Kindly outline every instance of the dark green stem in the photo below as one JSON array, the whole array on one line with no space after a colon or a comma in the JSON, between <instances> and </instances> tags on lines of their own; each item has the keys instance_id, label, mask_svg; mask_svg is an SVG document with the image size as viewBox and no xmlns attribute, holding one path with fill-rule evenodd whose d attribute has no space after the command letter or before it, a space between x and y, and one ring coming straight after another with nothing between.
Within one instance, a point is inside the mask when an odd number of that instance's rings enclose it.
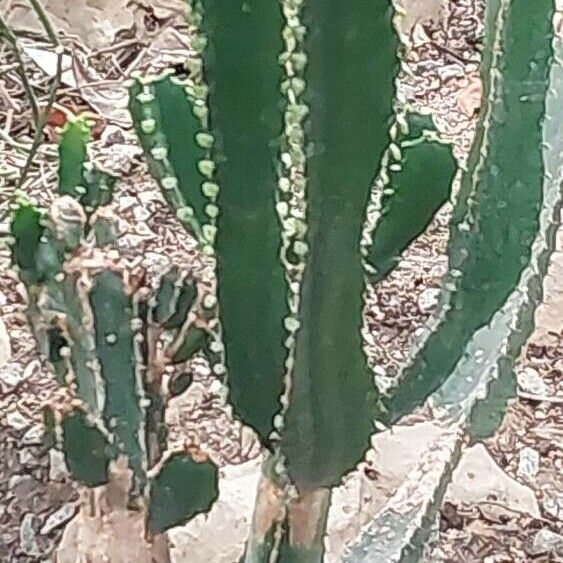
<instances>
[{"instance_id":1,"label":"dark green stem","mask_svg":"<svg viewBox=\"0 0 563 563\"><path fill-rule=\"evenodd\" d=\"M50 41L55 45L59 45L58 37L53 26L48 17L41 4L38 0L28 0L32 6Z\"/></svg>"}]
</instances>

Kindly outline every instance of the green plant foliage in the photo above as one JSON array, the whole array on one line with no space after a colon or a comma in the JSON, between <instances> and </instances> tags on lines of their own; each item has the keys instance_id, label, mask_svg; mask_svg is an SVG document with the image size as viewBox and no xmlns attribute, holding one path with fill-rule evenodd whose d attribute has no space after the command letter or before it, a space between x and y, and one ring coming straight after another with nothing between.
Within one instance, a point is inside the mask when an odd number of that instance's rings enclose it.
<instances>
[{"instance_id":1,"label":"green plant foliage","mask_svg":"<svg viewBox=\"0 0 563 563\"><path fill-rule=\"evenodd\" d=\"M148 507L156 533L163 533L168 526L176 525L209 508L216 496L216 468L209 462L198 464L186 458L164 462L163 474L157 474L152 494L148 474L159 464L166 449L165 411L167 398L188 385L184 378L174 389L164 389L162 378L166 366L172 363L169 346L189 358L200 350L208 337L200 338L200 329L189 323L202 322L196 311L199 301L195 284L175 269L161 279L155 290L147 286L145 271L129 271L120 260L117 251L117 219L107 206L111 201L112 188L102 184L104 176L86 162L80 162L83 185L55 199L47 212L39 211L25 201L19 201L12 220L13 259L28 290L29 302L28 314L41 350L52 364L60 383L68 387L76 406L70 413L47 407L45 420L49 445L62 450L72 476L82 485L96 487L107 483L111 473L110 462L124 456L135 477L129 494L132 505ZM72 139L67 136L60 157L67 158ZM167 502L163 507L150 505L150 498ZM190 477L196 490L189 492L185 477ZM70 159L66 164L66 178L70 177ZM166 334L166 341L158 342L161 334ZM77 189L85 186L94 186L85 190Z\"/></svg>"},{"instance_id":2,"label":"green plant foliage","mask_svg":"<svg viewBox=\"0 0 563 563\"><path fill-rule=\"evenodd\" d=\"M282 390L285 354L283 343L285 339L284 318L288 315L284 270L279 258L280 234L274 199L278 181L275 164L283 122L280 110L282 70L275 62L283 47L281 33L283 21L279 3L249 0L241 10L238 3L219 0L205 0L203 28L210 43L204 54L205 75L210 85L210 120L212 132L217 141L217 158L220 162L216 175L220 189L218 201L221 212L218 218L217 255L218 293L221 305L221 318L230 385L230 400L237 414L266 442L272 430L272 418L279 408L279 397Z\"/></svg>"},{"instance_id":3,"label":"green plant foliage","mask_svg":"<svg viewBox=\"0 0 563 563\"><path fill-rule=\"evenodd\" d=\"M529 256L516 285L511 288L510 294L488 323L474 331L464 348L463 354L446 380L429 399L429 404L438 419L455 431L441 437L427 449L433 454L420 461L422 467L432 467L429 471L412 475L361 536L345 561L352 563L366 561L379 563L413 561L420 560L424 545L430 534L431 524L440 508L446 488L462 449L466 433L475 441L488 437L500 423L507 399L515 392L512 362L532 331L534 310L541 300L543 279L546 273L550 256L554 249L563 196L563 121L561 117L560 93L563 86L563 41L559 38L549 41L549 29L534 28L532 43L544 34L546 43L551 52L544 53L551 69L545 93L541 129L543 173L541 210L532 209L531 215L536 215L538 224ZM501 1L488 5L489 33L499 33L500 41L490 34L489 39L500 46L513 45L511 33L522 31L530 15L523 7L509 9L509 3ZM511 105L503 105L503 115L515 120L519 113L510 111L527 105L525 97L518 100L511 98ZM554 7L549 1L537 5L546 21L550 22ZM503 70L498 79L507 79L514 66L500 66ZM411 491L410 511L404 511L405 491ZM482 244L495 247L499 240L482 238ZM442 457L436 455L441 450L446 452ZM482 245L478 251L487 254ZM528 66L521 61L520 69ZM435 472L438 463L443 465ZM388 535L384 530L394 530Z\"/></svg>"},{"instance_id":4,"label":"green plant foliage","mask_svg":"<svg viewBox=\"0 0 563 563\"><path fill-rule=\"evenodd\" d=\"M107 483L107 474L109 463L113 456L111 448L101 431L90 424L82 411L75 411L64 417L62 424L62 446L67 466L73 478L80 483L89 487L95 487Z\"/></svg>"},{"instance_id":5,"label":"green plant foliage","mask_svg":"<svg viewBox=\"0 0 563 563\"><path fill-rule=\"evenodd\" d=\"M542 179L545 173L542 155L542 119L548 85L548 75L551 58L551 0L542 0L531 14L524 2L513 2L510 8L506 2L493 3L489 9L489 18L495 13L507 18L502 37L502 51L496 52L490 64L503 72L491 84L482 108L483 132L478 160L464 182L471 183L471 189L463 193L472 200L470 205L461 199L452 222L449 251L451 283L445 285L444 306L436 323L426 337L415 358L401 375L401 383L387 403L392 422L418 405L446 379L462 356L468 341L476 330L490 322L492 316L504 303L529 262L534 238L538 230L542 196ZM494 29L496 19L489 22L489 29Z\"/></svg>"},{"instance_id":6,"label":"green plant foliage","mask_svg":"<svg viewBox=\"0 0 563 563\"><path fill-rule=\"evenodd\" d=\"M238 419L255 430L267 452L253 532L244 557L245 563L320 563L330 492L363 457L376 421L390 425L425 402L446 428L351 549L347 561L396 562L418 561L467 438L483 439L496 430L515 388L512 362L531 331L560 211L563 162L561 39L552 39L553 0L536 0L532 10L526 0L490 0L487 5L482 65L483 99L475 140L456 193L449 195L456 166L450 147L439 139L430 117L416 114L393 99L398 56L390 0L245 0L193 0L187 4L194 56L186 62L187 78L135 76L130 89L130 112L150 170L173 212L217 269L217 295L204 292L176 266L164 273L154 288L146 286L145 272L128 272L117 258L117 220L107 209L115 181L87 161L88 125L82 117L68 122L60 142L59 197L47 214L21 202L12 222L14 260L30 295L29 314L40 342L62 382L76 394L82 408L62 418L62 435L53 413L49 432L60 445L78 481L93 486L106 482L110 460L125 454L135 477L131 496L145 498L148 532L157 535L209 509L218 494L216 466L185 452L166 457L165 401L186 391L193 378L185 371L167 381L166 369L205 352L215 377L228 373L229 400ZM449 199L454 203L447 253L449 262L438 306L389 393L378 394L361 346L365 284L384 280Z\"/></svg>"},{"instance_id":7,"label":"green plant foliage","mask_svg":"<svg viewBox=\"0 0 563 563\"><path fill-rule=\"evenodd\" d=\"M394 150L388 153L389 162L385 166L385 179L378 187L380 200L378 203L377 218L371 234L372 243L367 248L366 259L373 271L369 281L376 283L385 278L397 265L403 252L411 242L423 233L440 208L448 201L451 187L456 168L456 163L450 147L430 132L435 128L431 122L425 125L417 114L408 114L405 125L406 132L400 131L393 145Z\"/></svg>"},{"instance_id":8,"label":"green plant foliage","mask_svg":"<svg viewBox=\"0 0 563 563\"><path fill-rule=\"evenodd\" d=\"M303 5L303 23L308 29L304 42L308 62L304 74L306 86L304 97L310 110L305 143L313 146L307 162L307 233L305 239L308 248L301 287L301 302L297 317L301 325L296 333L290 397L282 437L282 450L287 459L289 473L300 490L338 484L345 472L353 468L367 448L375 413L375 392L362 349L360 330L362 323L362 296L364 277L359 247L363 215L380 160L389 142L388 128L393 113L392 105L396 59L396 42L391 22L392 13L389 1L367 2L362 0L330 3L314 0Z\"/></svg>"},{"instance_id":9,"label":"green plant foliage","mask_svg":"<svg viewBox=\"0 0 563 563\"><path fill-rule=\"evenodd\" d=\"M76 188L82 184L83 172L83 168L87 158L87 146L90 139L90 128L86 119L82 117L69 118L64 127L59 144L59 167L58 174L59 178L58 187L58 192L62 195L66 194L76 196L78 196Z\"/></svg>"},{"instance_id":10,"label":"green plant foliage","mask_svg":"<svg viewBox=\"0 0 563 563\"><path fill-rule=\"evenodd\" d=\"M218 472L216 466L208 461L195 461L189 454L179 453L172 456L165 461L157 476L151 481L150 506L148 517L148 529L154 534L160 533L174 526L182 524L198 514L208 511L218 496Z\"/></svg>"}]
</instances>

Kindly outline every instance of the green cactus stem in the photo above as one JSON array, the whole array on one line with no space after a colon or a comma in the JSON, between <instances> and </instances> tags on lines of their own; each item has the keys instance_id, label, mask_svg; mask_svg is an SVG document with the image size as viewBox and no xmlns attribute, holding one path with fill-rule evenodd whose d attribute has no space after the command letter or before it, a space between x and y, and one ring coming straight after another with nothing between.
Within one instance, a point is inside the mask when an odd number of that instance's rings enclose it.
<instances>
[{"instance_id":1,"label":"green cactus stem","mask_svg":"<svg viewBox=\"0 0 563 563\"><path fill-rule=\"evenodd\" d=\"M42 223L42 215L34 206L26 202L20 202L13 219L11 229L14 240L12 251L13 261L19 270L19 274L24 282L28 284L35 284L49 277L59 269L58 259L54 268L51 267L52 259L42 260L41 245L44 229Z\"/></svg>"},{"instance_id":2,"label":"green cactus stem","mask_svg":"<svg viewBox=\"0 0 563 563\"><path fill-rule=\"evenodd\" d=\"M221 188L218 199L220 209L216 250L219 296L231 402L237 415L257 431L264 445L275 448L279 440L289 473L302 494L335 484L358 462L368 445L376 396L360 345L363 275L359 245L362 223L361 209L366 205L381 156L388 145L396 53L390 2L381 0L376 7L364 1L331 3L286 1L281 6L252 0L243 4L204 0L203 28L209 42L204 54L204 71L210 85L210 126L217 143L217 180ZM255 557L251 540L246 559ZM279 57L281 68L271 64Z\"/></svg>"},{"instance_id":3,"label":"green cactus stem","mask_svg":"<svg viewBox=\"0 0 563 563\"><path fill-rule=\"evenodd\" d=\"M492 2L489 8L487 25L492 41L501 41L488 47L492 52L485 61L483 73L491 72L493 78L486 92L481 118L482 128L471 157L479 154L477 161L471 163L462 185L462 194L453 216L448 254L449 270L439 311L431 320L430 329L412 361L400 375L400 383L387 400L390 423L423 402L429 393L437 389L459 361L473 332L488 323L507 298L530 259L534 237L538 230L544 170L541 122L544 108L551 54L551 26L549 14L553 11L552 0L542 0L531 14L526 3L516 0L510 8L506 2ZM493 33L498 20L506 19L506 26L499 37ZM470 197L468 203L463 199L463 195Z\"/></svg>"},{"instance_id":4,"label":"green cactus stem","mask_svg":"<svg viewBox=\"0 0 563 563\"><path fill-rule=\"evenodd\" d=\"M193 375L184 372L172 378L171 379L168 385L169 392L172 397L178 396L185 392L192 383L193 381Z\"/></svg>"},{"instance_id":5,"label":"green cactus stem","mask_svg":"<svg viewBox=\"0 0 563 563\"><path fill-rule=\"evenodd\" d=\"M142 406L144 394L135 359L135 351L134 334L132 329L133 313L131 298L126 295L123 283L117 274L107 271L95 275L89 297L92 312L95 337L95 344L100 363L100 370L105 386L106 401L104 408L104 419L116 436L116 446L126 454L138 482L137 486L141 487L143 483L143 475L146 470L143 451L144 429L143 421L145 414Z\"/></svg>"},{"instance_id":6,"label":"green cactus stem","mask_svg":"<svg viewBox=\"0 0 563 563\"><path fill-rule=\"evenodd\" d=\"M117 178L100 169L88 161L87 145L90 140L90 126L86 117L80 117L69 118L63 130L59 144L58 194L63 195L69 195L77 199L82 205L87 214L93 213L98 207L106 205L111 201L113 188Z\"/></svg>"},{"instance_id":7,"label":"green cactus stem","mask_svg":"<svg viewBox=\"0 0 563 563\"><path fill-rule=\"evenodd\" d=\"M456 166L451 147L438 139L431 118L408 112L401 111L395 124L391 129L392 141L383 162L373 195L374 200L368 207L368 227L364 232L362 250L366 260L370 283L377 283L389 274L397 265L403 252L411 242L423 233L440 208L448 201Z\"/></svg>"},{"instance_id":8,"label":"green cactus stem","mask_svg":"<svg viewBox=\"0 0 563 563\"><path fill-rule=\"evenodd\" d=\"M85 325L84 320L92 317L92 310L88 302L88 293L79 274L75 273L66 275L61 285L62 309L64 313L64 320L60 323L69 353L67 353L67 373L65 377L67 384L74 385L79 396L88 408L90 413L97 416L101 415L104 407L105 397L105 389L96 352L95 338L92 332L92 327ZM56 287L50 286L51 291L57 291Z\"/></svg>"},{"instance_id":9,"label":"green cactus stem","mask_svg":"<svg viewBox=\"0 0 563 563\"><path fill-rule=\"evenodd\" d=\"M210 85L210 127L216 141L217 181L221 188L218 198L220 213L218 218L217 253L218 294L221 305L221 317L230 386L230 400L236 413L267 442L272 429L272 418L279 408L279 397L282 390L285 353L283 320L288 315L284 270L279 258L280 235L274 199L278 180L275 165L283 119L280 112L282 72L276 61L283 48L281 32L284 23L280 7L276 2L250 1L241 8L240 3L217 0L203 0L205 15L202 26L207 35L208 46L204 53L205 75Z\"/></svg>"},{"instance_id":10,"label":"green cactus stem","mask_svg":"<svg viewBox=\"0 0 563 563\"><path fill-rule=\"evenodd\" d=\"M82 117L69 117L63 129L58 148L59 152L58 191L61 195L77 195L76 188L82 184L83 172L84 165L87 160L87 146L90 139L90 128L86 119Z\"/></svg>"},{"instance_id":11,"label":"green cactus stem","mask_svg":"<svg viewBox=\"0 0 563 563\"><path fill-rule=\"evenodd\" d=\"M214 140L206 131L206 120L199 110L205 107L205 97L197 99L189 94L189 82L182 82L168 74L152 79L136 78L130 88L130 102L129 106L136 132L147 159L152 176L158 181L163 195L182 223L208 253L212 253L214 238L208 233L213 229L216 215L214 211L216 196L213 180L214 165L207 157Z\"/></svg>"},{"instance_id":12,"label":"green cactus stem","mask_svg":"<svg viewBox=\"0 0 563 563\"><path fill-rule=\"evenodd\" d=\"M363 455L372 427L374 392L361 349L361 298L363 275L358 249L362 221L356 210L365 206L381 155L387 146L395 63L395 44L389 2L383 2L377 11L362 2L331 7L314 3L304 8L304 27L299 22L300 4L288 2L283 15L278 6L251 2L241 11L238 6L206 0L203 26L210 44L204 55L206 76L211 84L211 127L218 144L218 181L220 185L217 251L218 288L230 386L230 399L238 415L257 430L265 444L272 429L286 370L292 372L291 393L282 439L293 479L303 487L333 484ZM307 161L308 225L295 209L286 219L276 199L289 180L284 174L279 181L272 164L282 125L277 109L282 99L280 92L299 90L303 83L303 101L287 107L309 117L311 156ZM285 302L286 282L278 256L280 240L276 209L280 215L282 235L288 230L307 232L306 240L295 246L294 259L305 265L300 310L292 311ZM286 123L281 168L303 165L299 133L294 140ZM283 73L270 62L281 53L281 62L304 73L305 82L295 80L282 84ZM346 409L337 425L332 413L337 396L339 406ZM362 99L349 104L350 91ZM283 342L290 350L284 363ZM301 41L306 49L302 52L294 50ZM323 336L314 332L322 327ZM257 393L263 400L252 400Z\"/></svg>"},{"instance_id":13,"label":"green cactus stem","mask_svg":"<svg viewBox=\"0 0 563 563\"><path fill-rule=\"evenodd\" d=\"M80 483L89 487L96 487L106 483L109 465L110 461L115 457L115 453L102 432L88 421L86 415L82 412L77 410L65 416L61 424L62 442L61 446L64 453L67 466L74 479Z\"/></svg>"},{"instance_id":14,"label":"green cactus stem","mask_svg":"<svg viewBox=\"0 0 563 563\"><path fill-rule=\"evenodd\" d=\"M209 337L209 333L204 329L196 326L192 326L187 330L179 348L174 354L171 359L173 363L179 363L184 362L192 358L194 354L204 349Z\"/></svg>"},{"instance_id":15,"label":"green cactus stem","mask_svg":"<svg viewBox=\"0 0 563 563\"><path fill-rule=\"evenodd\" d=\"M79 194L79 199L84 208L85 212L89 215L99 208L109 204L113 195L113 191L117 178L89 163L85 163L83 171L82 184L76 188Z\"/></svg>"},{"instance_id":16,"label":"green cactus stem","mask_svg":"<svg viewBox=\"0 0 563 563\"><path fill-rule=\"evenodd\" d=\"M372 431L376 396L361 345L363 271L359 246L363 217L357 210L365 209L380 160L389 142L388 127L393 114L392 104L396 63L396 40L391 21L392 11L390 3L384 0L373 3L358 0L332 3L314 1L303 4L302 20L307 29L304 41L307 64L304 74L306 88L303 96L309 108L305 144L312 146L306 163L307 185L306 255L297 316L300 325L293 335L296 343L288 358L293 365L282 437L282 449L290 476L301 492L338 484L343 475L355 466L369 445L369 436Z\"/></svg>"}]
</instances>

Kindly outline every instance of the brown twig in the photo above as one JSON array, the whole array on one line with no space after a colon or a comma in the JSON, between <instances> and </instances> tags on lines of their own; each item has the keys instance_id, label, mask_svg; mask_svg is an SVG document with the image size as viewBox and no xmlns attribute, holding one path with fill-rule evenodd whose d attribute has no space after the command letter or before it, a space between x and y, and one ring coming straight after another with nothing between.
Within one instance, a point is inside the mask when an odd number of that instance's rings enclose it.
<instances>
[{"instance_id":1,"label":"brown twig","mask_svg":"<svg viewBox=\"0 0 563 563\"><path fill-rule=\"evenodd\" d=\"M20 66L18 62L11 64L0 68L0 77L12 71L13 70L17 70Z\"/></svg>"},{"instance_id":2,"label":"brown twig","mask_svg":"<svg viewBox=\"0 0 563 563\"><path fill-rule=\"evenodd\" d=\"M518 397L524 399L532 401L541 402L546 402L554 404L563 404L563 396L559 395L548 395L538 394L525 392L518 390Z\"/></svg>"},{"instance_id":3,"label":"brown twig","mask_svg":"<svg viewBox=\"0 0 563 563\"><path fill-rule=\"evenodd\" d=\"M11 138L4 130L0 128L0 139L15 149L26 154L29 153L30 146L18 142Z\"/></svg>"}]
</instances>

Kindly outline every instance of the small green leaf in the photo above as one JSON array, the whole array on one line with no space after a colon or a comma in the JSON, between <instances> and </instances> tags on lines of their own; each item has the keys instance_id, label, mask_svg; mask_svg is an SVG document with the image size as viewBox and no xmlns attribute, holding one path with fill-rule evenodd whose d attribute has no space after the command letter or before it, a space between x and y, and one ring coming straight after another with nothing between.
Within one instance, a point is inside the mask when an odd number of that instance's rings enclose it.
<instances>
[{"instance_id":1,"label":"small green leaf","mask_svg":"<svg viewBox=\"0 0 563 563\"><path fill-rule=\"evenodd\" d=\"M89 487L99 486L107 482L107 472L109 463L112 458L110 446L100 430L89 424L84 413L77 410L63 418L62 426L63 436L63 450L68 468L75 480Z\"/></svg>"},{"instance_id":2,"label":"small green leaf","mask_svg":"<svg viewBox=\"0 0 563 563\"><path fill-rule=\"evenodd\" d=\"M373 242L366 260L375 268L375 274L370 281L378 282L389 274L397 265L404 250L419 236L423 233L438 211L448 200L452 182L456 169L456 162L453 156L450 145L419 136L416 144L399 144L400 162L388 169L389 181L381 195L381 217L377 220L372 236ZM417 123L414 117L409 122ZM419 134L418 127L415 134ZM409 139L416 138L409 135Z\"/></svg>"},{"instance_id":3,"label":"small green leaf","mask_svg":"<svg viewBox=\"0 0 563 563\"><path fill-rule=\"evenodd\" d=\"M178 363L186 361L190 359L198 352L204 349L206 345L208 337L208 333L203 329L196 327L191 327L186 333L184 340L178 351L177 351L172 360L174 363Z\"/></svg>"},{"instance_id":4,"label":"small green leaf","mask_svg":"<svg viewBox=\"0 0 563 563\"><path fill-rule=\"evenodd\" d=\"M218 472L216 466L209 461L199 462L194 461L188 454L180 453L172 456L166 461L158 474L151 483L148 520L149 531L154 534L162 533L172 527L186 522L198 514L209 510L218 496Z\"/></svg>"}]
</instances>

